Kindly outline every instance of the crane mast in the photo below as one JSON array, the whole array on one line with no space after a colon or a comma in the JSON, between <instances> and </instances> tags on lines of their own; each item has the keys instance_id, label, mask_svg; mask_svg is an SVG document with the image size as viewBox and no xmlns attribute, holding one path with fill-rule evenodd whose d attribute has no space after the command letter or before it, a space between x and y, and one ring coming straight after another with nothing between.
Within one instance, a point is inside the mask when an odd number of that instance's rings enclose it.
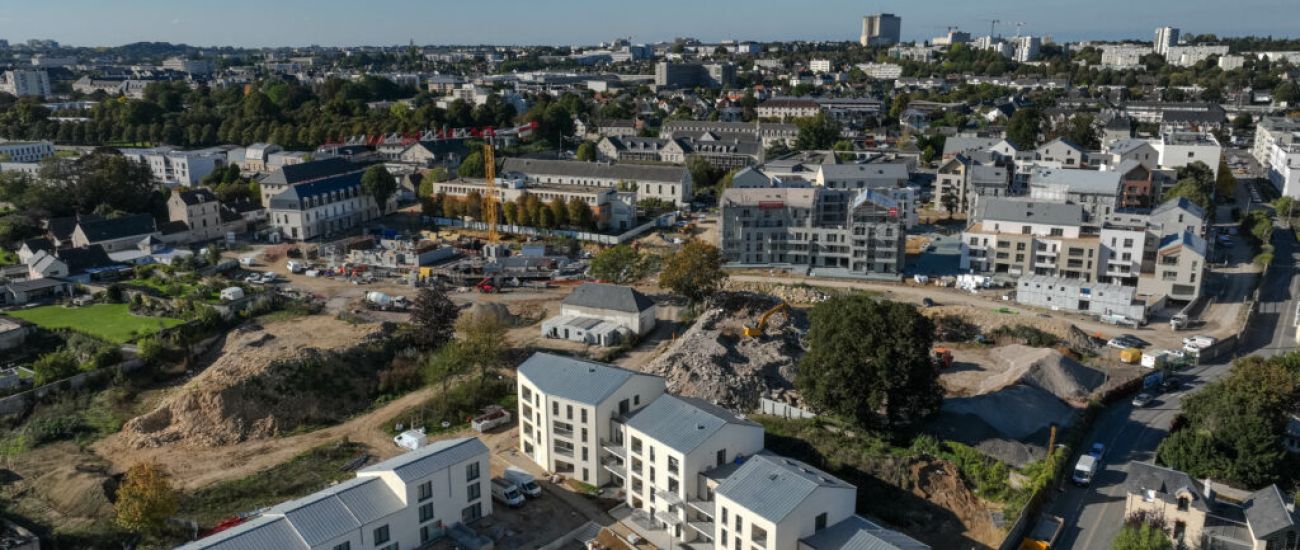
<instances>
[{"instance_id":1,"label":"crane mast","mask_svg":"<svg viewBox=\"0 0 1300 550\"><path fill-rule=\"evenodd\" d=\"M489 136L483 147L483 154L485 173L485 192L482 202L484 220L487 227L487 239L490 246L498 243L499 237L497 226L498 222L498 187L495 180L495 171L494 148Z\"/></svg>"}]
</instances>

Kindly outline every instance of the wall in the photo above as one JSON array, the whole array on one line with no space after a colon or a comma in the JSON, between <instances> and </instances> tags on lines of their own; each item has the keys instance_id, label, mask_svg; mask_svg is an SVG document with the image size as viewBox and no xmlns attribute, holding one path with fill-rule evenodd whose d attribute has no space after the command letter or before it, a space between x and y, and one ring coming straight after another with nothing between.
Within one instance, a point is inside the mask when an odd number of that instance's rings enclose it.
<instances>
[{"instance_id":1,"label":"wall","mask_svg":"<svg viewBox=\"0 0 1300 550\"><path fill-rule=\"evenodd\" d=\"M611 245L622 244L630 241L656 227L670 225L675 219L675 214L669 213L662 215L656 219L642 224L620 234L614 235L581 231L534 228L536 227L499 224L497 228L499 232L522 235L545 237L566 237L575 239L580 241ZM469 221L439 217L433 217L432 222L440 226L455 228L463 228L480 231L486 231L487 226L484 222Z\"/></svg>"}]
</instances>

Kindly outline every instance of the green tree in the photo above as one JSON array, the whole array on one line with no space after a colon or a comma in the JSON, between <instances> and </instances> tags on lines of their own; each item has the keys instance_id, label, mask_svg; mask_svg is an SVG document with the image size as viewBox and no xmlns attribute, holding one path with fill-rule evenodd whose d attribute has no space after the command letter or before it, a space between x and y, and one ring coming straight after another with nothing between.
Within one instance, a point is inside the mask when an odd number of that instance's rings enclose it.
<instances>
[{"instance_id":1,"label":"green tree","mask_svg":"<svg viewBox=\"0 0 1300 550\"><path fill-rule=\"evenodd\" d=\"M457 169L457 176L465 178L483 178L486 174L484 160L482 152L476 149L467 154Z\"/></svg>"},{"instance_id":2,"label":"green tree","mask_svg":"<svg viewBox=\"0 0 1300 550\"><path fill-rule=\"evenodd\" d=\"M127 472L117 494L117 500L114 505L117 524L133 533L154 534L161 530L166 522L178 509L178 495L158 465L145 462L131 467Z\"/></svg>"},{"instance_id":3,"label":"green tree","mask_svg":"<svg viewBox=\"0 0 1300 550\"><path fill-rule=\"evenodd\" d=\"M579 145L576 151L576 159L580 161L589 162L596 160L596 147L591 143L585 141Z\"/></svg>"},{"instance_id":4,"label":"green tree","mask_svg":"<svg viewBox=\"0 0 1300 550\"><path fill-rule=\"evenodd\" d=\"M1233 118L1231 123L1234 130L1245 131L1252 129L1254 125L1253 119L1249 113L1240 113Z\"/></svg>"},{"instance_id":5,"label":"green tree","mask_svg":"<svg viewBox=\"0 0 1300 550\"><path fill-rule=\"evenodd\" d=\"M604 249L593 257L590 264L590 274L598 280L606 281L616 284L627 284L640 279L643 274L641 270L643 263L642 254L628 245L623 244Z\"/></svg>"},{"instance_id":6,"label":"green tree","mask_svg":"<svg viewBox=\"0 0 1300 550\"><path fill-rule=\"evenodd\" d=\"M935 326L912 305L878 300L866 294L853 294L832 298L813 307L808 337L810 350L801 360L795 384L806 400L820 411L845 418L865 427L882 427L897 436L937 412L944 393L938 382L939 370L930 357Z\"/></svg>"},{"instance_id":7,"label":"green tree","mask_svg":"<svg viewBox=\"0 0 1300 550\"><path fill-rule=\"evenodd\" d=\"M79 362L76 356L70 351L65 349L44 354L31 365L34 372L34 384L38 386L64 379L77 374L79 367Z\"/></svg>"},{"instance_id":8,"label":"green tree","mask_svg":"<svg viewBox=\"0 0 1300 550\"><path fill-rule=\"evenodd\" d=\"M727 276L722 268L723 260L720 252L715 246L699 240L692 240L666 259L659 277L659 285L687 298L691 303L699 303L716 293Z\"/></svg>"},{"instance_id":9,"label":"green tree","mask_svg":"<svg viewBox=\"0 0 1300 550\"><path fill-rule=\"evenodd\" d=\"M839 160L844 161L852 160L854 157L853 153L855 149L851 141L845 140L837 140L832 146L832 150L836 152Z\"/></svg>"},{"instance_id":10,"label":"green tree","mask_svg":"<svg viewBox=\"0 0 1300 550\"><path fill-rule=\"evenodd\" d=\"M686 165L692 179L693 186L698 189L704 189L713 188L716 184L719 178L723 175L723 171L701 156L691 156L687 158Z\"/></svg>"},{"instance_id":11,"label":"green tree","mask_svg":"<svg viewBox=\"0 0 1300 550\"><path fill-rule=\"evenodd\" d=\"M1224 197L1234 197L1237 182L1235 176L1225 160L1222 158L1220 164L1214 185L1214 190L1217 196Z\"/></svg>"},{"instance_id":12,"label":"green tree","mask_svg":"<svg viewBox=\"0 0 1300 550\"><path fill-rule=\"evenodd\" d=\"M585 229L595 229L594 213L589 205L581 199L577 197L571 197L567 204L569 222L572 226Z\"/></svg>"},{"instance_id":13,"label":"green tree","mask_svg":"<svg viewBox=\"0 0 1300 550\"><path fill-rule=\"evenodd\" d=\"M1039 143L1039 136L1042 124L1041 112L1031 106L1015 111L1008 122L1006 133L1007 140L1022 149L1038 147Z\"/></svg>"},{"instance_id":14,"label":"green tree","mask_svg":"<svg viewBox=\"0 0 1300 550\"><path fill-rule=\"evenodd\" d=\"M828 149L840 138L841 130L840 124L824 112L820 112L812 117L797 120L798 134L795 147L801 150L813 150Z\"/></svg>"},{"instance_id":15,"label":"green tree","mask_svg":"<svg viewBox=\"0 0 1300 550\"><path fill-rule=\"evenodd\" d=\"M387 206L389 198L397 191L397 185L395 179L382 164L378 164L369 167L364 173L361 180L362 191L373 199L382 214L387 213Z\"/></svg>"},{"instance_id":16,"label":"green tree","mask_svg":"<svg viewBox=\"0 0 1300 550\"><path fill-rule=\"evenodd\" d=\"M1207 210L1208 212L1213 203L1211 198L1200 184L1192 179L1184 179L1178 181L1170 190L1166 192L1162 198L1166 202L1180 197L1185 198Z\"/></svg>"},{"instance_id":17,"label":"green tree","mask_svg":"<svg viewBox=\"0 0 1300 550\"><path fill-rule=\"evenodd\" d=\"M1065 130L1063 133L1064 137L1085 148L1090 149L1096 149L1100 148L1100 135L1098 129L1095 124L1095 117L1090 114L1075 114L1068 119Z\"/></svg>"},{"instance_id":18,"label":"green tree","mask_svg":"<svg viewBox=\"0 0 1300 550\"><path fill-rule=\"evenodd\" d=\"M551 212L556 227L564 227L569 225L568 214L568 207L564 201L558 197L553 199L548 203L547 207Z\"/></svg>"},{"instance_id":19,"label":"green tree","mask_svg":"<svg viewBox=\"0 0 1300 550\"><path fill-rule=\"evenodd\" d=\"M1112 550L1174 550L1173 542L1161 527L1144 521L1127 521L1121 529L1112 543Z\"/></svg>"},{"instance_id":20,"label":"green tree","mask_svg":"<svg viewBox=\"0 0 1300 550\"><path fill-rule=\"evenodd\" d=\"M426 349L436 349L450 341L455 336L455 324L460 312L459 307L454 304L443 291L426 287L420 289L413 302L410 321L417 344Z\"/></svg>"},{"instance_id":21,"label":"green tree","mask_svg":"<svg viewBox=\"0 0 1300 550\"><path fill-rule=\"evenodd\" d=\"M506 334L508 327L505 320L487 310L477 313L467 313L456 320L456 344L468 360L468 365L479 370L479 383L483 384L491 372L503 365L508 346Z\"/></svg>"},{"instance_id":22,"label":"green tree","mask_svg":"<svg viewBox=\"0 0 1300 550\"><path fill-rule=\"evenodd\" d=\"M949 220L952 218L958 206L958 198L951 193L944 193L940 199L942 207L947 211Z\"/></svg>"}]
</instances>

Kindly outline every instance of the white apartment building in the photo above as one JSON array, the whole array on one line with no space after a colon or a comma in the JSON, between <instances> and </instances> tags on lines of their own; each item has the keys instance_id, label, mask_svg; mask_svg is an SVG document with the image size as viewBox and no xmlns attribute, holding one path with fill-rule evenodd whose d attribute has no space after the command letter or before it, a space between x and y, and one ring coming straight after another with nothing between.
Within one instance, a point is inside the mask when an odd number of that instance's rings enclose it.
<instances>
[{"instance_id":1,"label":"white apartment building","mask_svg":"<svg viewBox=\"0 0 1300 550\"><path fill-rule=\"evenodd\" d=\"M52 143L45 141L34 142L2 141L0 145L0 158L6 163L38 163L42 160L53 155L54 151Z\"/></svg>"},{"instance_id":2,"label":"white apartment building","mask_svg":"<svg viewBox=\"0 0 1300 550\"><path fill-rule=\"evenodd\" d=\"M901 65L890 63L876 63L871 63L857 64L857 68L863 71L868 77L881 80L894 80L902 77L903 69Z\"/></svg>"},{"instance_id":3,"label":"white apartment building","mask_svg":"<svg viewBox=\"0 0 1300 550\"><path fill-rule=\"evenodd\" d=\"M461 438L436 442L358 471L357 477L302 498L276 505L256 518L230 529L182 546L177 550L236 550L255 549L304 550L392 550L420 548L446 536L458 537L464 526L492 513L492 506L488 447L476 438Z\"/></svg>"},{"instance_id":4,"label":"white apartment building","mask_svg":"<svg viewBox=\"0 0 1300 550\"><path fill-rule=\"evenodd\" d=\"M1037 58L1042 44L1042 38L1033 36L1016 37L1013 41L1014 49L1013 59L1018 62L1026 62L1031 61Z\"/></svg>"},{"instance_id":5,"label":"white apartment building","mask_svg":"<svg viewBox=\"0 0 1300 550\"><path fill-rule=\"evenodd\" d=\"M196 185L205 177L217 169L223 166L227 158L226 150L215 149L183 151L170 147L159 147L148 149L122 148L118 150L126 157L149 166L155 180L167 186L184 186L188 187Z\"/></svg>"},{"instance_id":6,"label":"white apartment building","mask_svg":"<svg viewBox=\"0 0 1300 550\"><path fill-rule=\"evenodd\" d=\"M1196 162L1203 162L1213 173L1217 177L1222 158L1222 148L1216 138L1211 133L1189 132L1168 132L1161 135L1160 139L1152 142L1159 155L1161 168L1176 169L1181 168Z\"/></svg>"},{"instance_id":7,"label":"white apartment building","mask_svg":"<svg viewBox=\"0 0 1300 550\"><path fill-rule=\"evenodd\" d=\"M372 196L361 189L361 172L352 172L294 185L270 198L268 210L271 224L284 238L294 240L306 240L343 234L394 209L396 205L396 194L389 197L388 203L382 211Z\"/></svg>"},{"instance_id":8,"label":"white apartment building","mask_svg":"<svg viewBox=\"0 0 1300 550\"><path fill-rule=\"evenodd\" d=\"M632 413L648 405L664 393L667 383L660 377L627 370L601 363L591 362L545 353L536 353L517 368L520 430L520 450L542 469L599 487L611 482L615 475L603 465L615 451L623 435L623 425Z\"/></svg>"},{"instance_id":9,"label":"white apartment building","mask_svg":"<svg viewBox=\"0 0 1300 550\"><path fill-rule=\"evenodd\" d=\"M828 73L832 71L832 62L827 59L812 59L809 64L809 70L815 73Z\"/></svg>"},{"instance_id":10,"label":"white apartment building","mask_svg":"<svg viewBox=\"0 0 1300 550\"><path fill-rule=\"evenodd\" d=\"M501 177L508 179L519 177L527 184L549 184L594 187L625 188L636 193L637 199L656 198L678 205L683 205L690 201L693 194L690 172L683 166L665 166L599 163L563 160L543 160L511 157L505 160L500 172Z\"/></svg>"},{"instance_id":11,"label":"white apartment building","mask_svg":"<svg viewBox=\"0 0 1300 550\"><path fill-rule=\"evenodd\" d=\"M1206 45L1193 45L1191 46L1177 46L1169 47L1165 53L1166 60L1169 64L1182 67L1189 67L1215 56L1221 56L1229 54L1229 47L1225 45L1220 46Z\"/></svg>"},{"instance_id":12,"label":"white apartment building","mask_svg":"<svg viewBox=\"0 0 1300 550\"><path fill-rule=\"evenodd\" d=\"M1266 169L1269 180L1282 195L1300 198L1300 122L1285 118L1264 118L1257 125L1254 144L1252 148L1252 155Z\"/></svg>"},{"instance_id":13,"label":"white apartment building","mask_svg":"<svg viewBox=\"0 0 1300 550\"><path fill-rule=\"evenodd\" d=\"M1153 53L1152 49L1145 46L1121 44L1122 45L1106 45L1102 46L1101 66L1114 69L1129 69L1141 66L1141 57Z\"/></svg>"},{"instance_id":14,"label":"white apartment building","mask_svg":"<svg viewBox=\"0 0 1300 550\"><path fill-rule=\"evenodd\" d=\"M50 97L51 91L48 74L45 70L20 70L10 70L0 73L0 92L5 92L18 97L30 96L37 97Z\"/></svg>"},{"instance_id":15,"label":"white apartment building","mask_svg":"<svg viewBox=\"0 0 1300 550\"><path fill-rule=\"evenodd\" d=\"M1161 55L1167 55L1170 48L1177 46L1180 35L1180 29L1171 27L1160 27L1155 30L1154 43L1154 52Z\"/></svg>"},{"instance_id":16,"label":"white apartment building","mask_svg":"<svg viewBox=\"0 0 1300 550\"><path fill-rule=\"evenodd\" d=\"M722 408L702 400L665 394L631 417L626 426L622 446L617 447L606 467L625 482L627 504L634 509L645 511L659 527L672 533L675 539L684 542L713 540L716 533L709 527L714 519L712 493L708 483L710 473L734 470L734 462L762 451L765 433L761 425L741 418Z\"/></svg>"},{"instance_id":17,"label":"white apartment building","mask_svg":"<svg viewBox=\"0 0 1300 550\"><path fill-rule=\"evenodd\" d=\"M764 452L750 458L715 488L715 504L714 539L716 547L742 550L773 550L798 548L800 540L815 535L831 526L853 517L856 503L856 487L799 461Z\"/></svg>"}]
</instances>

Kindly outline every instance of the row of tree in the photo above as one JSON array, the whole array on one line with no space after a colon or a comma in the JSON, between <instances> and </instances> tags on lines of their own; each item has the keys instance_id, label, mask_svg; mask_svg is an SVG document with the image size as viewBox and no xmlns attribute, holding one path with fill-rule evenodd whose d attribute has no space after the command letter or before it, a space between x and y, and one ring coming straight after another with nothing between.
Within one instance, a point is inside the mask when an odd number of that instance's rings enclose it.
<instances>
[{"instance_id":1,"label":"row of tree","mask_svg":"<svg viewBox=\"0 0 1300 550\"><path fill-rule=\"evenodd\" d=\"M498 204L498 219L506 224L544 228L548 229L569 228L584 230L596 230L599 222L591 206L578 197L572 197L567 201L557 198L545 203L533 194L526 193L515 200ZM464 197L454 197L441 193L435 194L427 207L432 213L440 213L443 217L454 218L468 217L476 221L484 221L484 196L479 191L471 191Z\"/></svg>"}]
</instances>

